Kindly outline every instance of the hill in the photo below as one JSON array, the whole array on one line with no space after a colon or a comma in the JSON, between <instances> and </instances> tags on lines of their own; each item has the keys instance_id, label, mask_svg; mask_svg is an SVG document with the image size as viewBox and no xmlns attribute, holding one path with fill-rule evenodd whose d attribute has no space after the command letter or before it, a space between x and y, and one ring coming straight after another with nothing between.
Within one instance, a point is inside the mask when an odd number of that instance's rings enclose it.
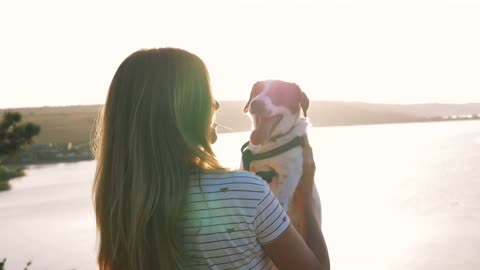
<instances>
[{"instance_id":1,"label":"hill","mask_svg":"<svg viewBox=\"0 0 480 270\"><path fill-rule=\"evenodd\" d=\"M418 117L425 117L429 118L445 116L452 115L465 115L480 114L480 103L452 104L441 104L437 103L423 104L399 105L395 104L382 104L360 103L350 103L354 105L359 108L366 109L376 112L386 112L386 111L408 115Z\"/></svg>"},{"instance_id":2,"label":"hill","mask_svg":"<svg viewBox=\"0 0 480 270\"><path fill-rule=\"evenodd\" d=\"M24 121L30 121L39 124L41 127L41 133L36 137L35 142L40 144L51 143L63 145L71 142L74 144L88 144L92 133L92 129L100 109L100 105L88 105L86 106L45 107L12 109L12 111L17 111L21 113Z\"/></svg>"},{"instance_id":3,"label":"hill","mask_svg":"<svg viewBox=\"0 0 480 270\"><path fill-rule=\"evenodd\" d=\"M311 123L316 126L360 125L428 121L432 118L447 115L480 114L480 103L462 104L419 104L411 105L377 104L354 102L311 101L308 113ZM100 105L88 105L82 106L48 107L10 109L22 113L25 121L32 121L42 126L42 132L36 139L36 143L42 144L51 143L62 145L70 143L77 145L88 144L92 133L93 126L101 107ZM251 122L247 114L242 113L246 101L220 101L221 105L217 114L218 132L229 132L246 131L251 129Z\"/></svg>"}]
</instances>

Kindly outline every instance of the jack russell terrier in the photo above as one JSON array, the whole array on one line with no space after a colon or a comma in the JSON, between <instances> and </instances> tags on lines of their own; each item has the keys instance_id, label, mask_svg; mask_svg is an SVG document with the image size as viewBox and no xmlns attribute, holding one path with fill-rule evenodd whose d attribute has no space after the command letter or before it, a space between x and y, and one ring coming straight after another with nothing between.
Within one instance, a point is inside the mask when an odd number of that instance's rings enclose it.
<instances>
[{"instance_id":1,"label":"jack russell terrier","mask_svg":"<svg viewBox=\"0 0 480 270\"><path fill-rule=\"evenodd\" d=\"M253 120L253 131L250 137L250 141L244 144L242 148L242 169L254 172L268 182L272 191L277 198L299 232L305 237L304 224L304 209L298 197L300 193L295 192L303 171L303 138L306 134L309 123L306 118L309 105L309 100L305 93L295 84L277 80L257 81L253 86L249 100L244 109L244 113L249 112ZM315 204L316 219L321 225L321 210L319 196L314 184L313 197ZM300 117L300 109L303 109L304 117Z\"/></svg>"}]
</instances>

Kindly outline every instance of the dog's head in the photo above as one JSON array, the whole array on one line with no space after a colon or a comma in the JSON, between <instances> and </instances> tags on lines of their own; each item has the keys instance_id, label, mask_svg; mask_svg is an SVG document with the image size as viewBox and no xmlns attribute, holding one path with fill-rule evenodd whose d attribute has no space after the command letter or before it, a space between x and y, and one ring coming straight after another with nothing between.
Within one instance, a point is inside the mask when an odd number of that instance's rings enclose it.
<instances>
[{"instance_id":1,"label":"dog's head","mask_svg":"<svg viewBox=\"0 0 480 270\"><path fill-rule=\"evenodd\" d=\"M254 121L254 130L251 135L250 140L253 145L260 145L267 141L271 138L288 132L293 127L300 117L300 109L302 109L305 117L309 104L309 99L297 84L276 80L255 82L251 91L250 98L244 108L245 113L250 112Z\"/></svg>"}]
</instances>

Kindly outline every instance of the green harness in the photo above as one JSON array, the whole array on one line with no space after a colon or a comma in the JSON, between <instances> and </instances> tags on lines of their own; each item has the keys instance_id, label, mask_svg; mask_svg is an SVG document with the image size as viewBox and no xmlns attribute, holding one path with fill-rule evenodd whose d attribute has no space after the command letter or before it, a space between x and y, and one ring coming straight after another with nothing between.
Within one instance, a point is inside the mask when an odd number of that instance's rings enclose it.
<instances>
[{"instance_id":1,"label":"green harness","mask_svg":"<svg viewBox=\"0 0 480 270\"><path fill-rule=\"evenodd\" d=\"M249 142L246 142L241 148L242 155L242 159L244 170L249 171L251 162L258 160L262 160L270 158L279 155L292 149L298 146L304 146L304 141L303 137L298 136L293 139L288 143L273 149L269 151L257 154L252 154L251 150L247 149ZM270 171L254 172L268 183L272 181L273 177L279 175L273 170Z\"/></svg>"}]
</instances>

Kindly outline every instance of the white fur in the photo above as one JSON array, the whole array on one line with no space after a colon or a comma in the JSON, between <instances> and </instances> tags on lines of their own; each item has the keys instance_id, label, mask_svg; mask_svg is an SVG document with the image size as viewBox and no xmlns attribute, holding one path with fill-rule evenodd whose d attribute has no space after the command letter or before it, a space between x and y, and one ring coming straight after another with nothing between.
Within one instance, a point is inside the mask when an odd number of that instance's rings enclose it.
<instances>
[{"instance_id":1,"label":"white fur","mask_svg":"<svg viewBox=\"0 0 480 270\"><path fill-rule=\"evenodd\" d=\"M281 204L285 211L288 211L290 218L295 217L295 206L292 202L292 198L303 172L303 149L300 147L296 147L288 151L277 156L268 159L253 161L250 166L251 171L253 167L255 172L275 170L279 177L274 177L270 185L271 189ZM255 145L250 142L248 148L255 154L266 152L276 148L289 142L296 137L306 135L309 124L306 118L300 118L300 110L296 113L292 113L288 108L281 106L275 106L271 101L269 97L265 94L267 87L252 100L263 100L268 111L267 116L273 116L281 114L283 118L272 133L271 138L281 134L286 134L273 141L268 140L262 145ZM319 195L314 184L313 195L319 222L321 222L321 209ZM292 209L289 207L293 205Z\"/></svg>"}]
</instances>

